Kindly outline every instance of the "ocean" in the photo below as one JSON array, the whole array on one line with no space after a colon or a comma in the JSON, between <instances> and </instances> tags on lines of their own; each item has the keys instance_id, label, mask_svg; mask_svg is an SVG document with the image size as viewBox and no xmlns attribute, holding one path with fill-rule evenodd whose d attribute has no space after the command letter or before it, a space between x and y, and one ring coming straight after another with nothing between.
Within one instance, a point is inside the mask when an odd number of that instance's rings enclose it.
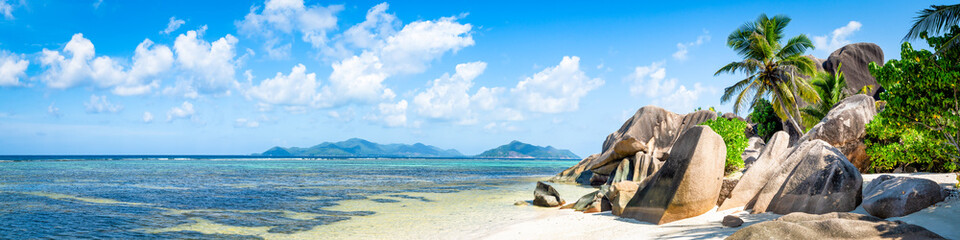
<instances>
[{"instance_id":1,"label":"ocean","mask_svg":"<svg viewBox=\"0 0 960 240\"><path fill-rule=\"evenodd\" d=\"M531 180L550 176L576 163L568 160L444 159L287 159L196 157L158 158L148 157L129 157L105 159L101 157L34 157L0 162L0 239L84 238L129 239L179 238L198 239L259 239L265 236L295 236L306 231L318 232L322 236L326 225L349 222L359 225L370 216L377 216L382 205L391 205L395 214L414 204L429 208L437 199L450 194L498 189L523 183L525 189ZM352 206L348 211L341 205L346 203Z\"/></svg>"}]
</instances>

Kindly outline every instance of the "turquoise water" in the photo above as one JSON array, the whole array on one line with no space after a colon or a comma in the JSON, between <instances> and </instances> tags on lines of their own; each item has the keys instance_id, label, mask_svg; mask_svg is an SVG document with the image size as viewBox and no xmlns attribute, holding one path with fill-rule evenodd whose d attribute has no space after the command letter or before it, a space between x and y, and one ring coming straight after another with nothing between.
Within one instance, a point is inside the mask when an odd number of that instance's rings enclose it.
<instances>
[{"instance_id":1,"label":"turquoise water","mask_svg":"<svg viewBox=\"0 0 960 240\"><path fill-rule=\"evenodd\" d=\"M572 161L433 159L249 160L243 159L195 160L95 160L63 161L41 160L0 162L0 239L84 238L110 238L114 239L149 238L230 239L259 238L255 236L205 234L187 231L157 233L152 230L192 223L198 218L225 225L247 227L269 227L269 232L286 234L309 230L317 226L378 213L371 211L339 211L325 210L345 200L370 199L371 204L390 203L398 200L367 197L375 194L428 202L432 199L408 195L417 192L443 193L496 188L520 178L550 176L571 165Z\"/></svg>"}]
</instances>

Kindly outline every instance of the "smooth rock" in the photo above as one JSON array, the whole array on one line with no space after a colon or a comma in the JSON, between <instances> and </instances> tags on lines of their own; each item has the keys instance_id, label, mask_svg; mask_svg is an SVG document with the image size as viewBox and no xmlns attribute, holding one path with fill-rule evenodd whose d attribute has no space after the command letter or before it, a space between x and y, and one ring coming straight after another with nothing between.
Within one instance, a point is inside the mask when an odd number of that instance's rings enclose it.
<instances>
[{"instance_id":1,"label":"smooth rock","mask_svg":"<svg viewBox=\"0 0 960 240\"><path fill-rule=\"evenodd\" d=\"M685 131L675 143L665 163L658 172L649 178L626 206L620 216L626 217L657 224L663 224L699 215L709 211L714 208L722 185L723 169L726 150L723 139L708 126L694 126Z\"/></svg>"},{"instance_id":2,"label":"smooth rock","mask_svg":"<svg viewBox=\"0 0 960 240\"><path fill-rule=\"evenodd\" d=\"M565 203L565 202L560 196L558 192L551 186L542 182L538 181L537 186L534 192L534 196L533 205L537 206L546 207L556 207L561 205Z\"/></svg>"},{"instance_id":3,"label":"smooth rock","mask_svg":"<svg viewBox=\"0 0 960 240\"><path fill-rule=\"evenodd\" d=\"M842 64L839 70L844 73L846 84L846 92L849 94L854 94L867 85L872 85L873 89L867 94L873 96L880 86L870 72L868 65L871 61L881 66L884 64L884 55L882 49L877 45L873 43L854 43L842 47L833 52L822 65L825 71L829 73L834 73L841 62Z\"/></svg>"},{"instance_id":4,"label":"smooth rock","mask_svg":"<svg viewBox=\"0 0 960 240\"><path fill-rule=\"evenodd\" d=\"M745 222L739 217L731 215L727 215L722 219L721 224L722 226L727 227L738 227L740 226Z\"/></svg>"},{"instance_id":5,"label":"smooth rock","mask_svg":"<svg viewBox=\"0 0 960 240\"><path fill-rule=\"evenodd\" d=\"M820 215L801 213L792 213L771 221L757 223L739 230L727 238L735 240L742 239L945 239L945 238L920 226L909 224L899 221L886 221L875 217L852 213L834 212Z\"/></svg>"},{"instance_id":6,"label":"smooth rock","mask_svg":"<svg viewBox=\"0 0 960 240\"><path fill-rule=\"evenodd\" d=\"M600 195L600 191L599 190L586 194L577 200L577 202L571 207L575 210L578 211L582 211L586 209L596 201L600 201L600 197L603 195Z\"/></svg>"},{"instance_id":7,"label":"smooth rock","mask_svg":"<svg viewBox=\"0 0 960 240\"><path fill-rule=\"evenodd\" d=\"M583 184L589 184L589 179L593 174L587 168L589 163L591 162L599 156L599 154L594 154L587 157L582 160L577 164L559 173L548 181L553 182L575 182Z\"/></svg>"},{"instance_id":8,"label":"smooth rock","mask_svg":"<svg viewBox=\"0 0 960 240\"><path fill-rule=\"evenodd\" d=\"M516 206L526 206L530 204L526 201L517 201L513 204Z\"/></svg>"},{"instance_id":9,"label":"smooth rock","mask_svg":"<svg viewBox=\"0 0 960 240\"><path fill-rule=\"evenodd\" d=\"M741 156L741 157L744 162L744 166L748 167L754 163L759 157L760 153L766 145L762 138L758 136L748 138L748 144Z\"/></svg>"},{"instance_id":10,"label":"smooth rock","mask_svg":"<svg viewBox=\"0 0 960 240\"><path fill-rule=\"evenodd\" d=\"M607 199L609 199L613 215L620 216L623 210L629 202L635 195L640 186L639 182L627 181L622 181L610 185L608 190L605 195Z\"/></svg>"},{"instance_id":11,"label":"smooth rock","mask_svg":"<svg viewBox=\"0 0 960 240\"><path fill-rule=\"evenodd\" d=\"M723 181L717 202L716 206L721 206L724 201L728 199L733 189L737 185L739 181L742 177L742 174L733 174L732 176L724 177Z\"/></svg>"},{"instance_id":12,"label":"smooth rock","mask_svg":"<svg viewBox=\"0 0 960 240\"><path fill-rule=\"evenodd\" d=\"M755 197L774 173L778 172L782 162L788 149L789 137L785 131L778 131L771 136L769 143L765 145L755 162L748 167L738 182L729 195L728 199L722 201L718 210L721 211L734 208L748 206Z\"/></svg>"},{"instance_id":13,"label":"smooth rock","mask_svg":"<svg viewBox=\"0 0 960 240\"><path fill-rule=\"evenodd\" d=\"M885 218L905 216L923 209L944 200L949 193L933 180L909 177L895 177L888 175L882 175L869 183L864 190L864 194L863 207L869 214L881 218Z\"/></svg>"},{"instance_id":14,"label":"smooth rock","mask_svg":"<svg viewBox=\"0 0 960 240\"><path fill-rule=\"evenodd\" d=\"M802 212L816 214L831 212L846 212L853 211L861 203L862 197L861 192L862 178L859 172L844 156L840 151L822 140L815 140L802 142L789 153L777 171L763 181L767 182L757 195L753 206L748 205L746 209L752 209L753 213L772 212L779 214L786 214L796 212Z\"/></svg>"},{"instance_id":15,"label":"smooth rock","mask_svg":"<svg viewBox=\"0 0 960 240\"><path fill-rule=\"evenodd\" d=\"M862 172L866 172L869 168L871 164L870 157L865 153L866 147L864 140L866 133L866 124L872 121L877 112L875 102L873 98L862 94L858 94L844 99L830 110L822 120L801 137L799 141L807 141L815 139L823 140L840 150L846 157L853 164Z\"/></svg>"}]
</instances>

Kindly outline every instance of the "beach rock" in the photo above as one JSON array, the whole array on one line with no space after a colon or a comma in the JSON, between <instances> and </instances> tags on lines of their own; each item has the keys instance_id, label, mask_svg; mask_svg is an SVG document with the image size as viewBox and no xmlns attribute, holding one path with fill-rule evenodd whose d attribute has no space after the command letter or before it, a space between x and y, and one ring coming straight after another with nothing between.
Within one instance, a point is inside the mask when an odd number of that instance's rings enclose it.
<instances>
[{"instance_id":1,"label":"beach rock","mask_svg":"<svg viewBox=\"0 0 960 240\"><path fill-rule=\"evenodd\" d=\"M662 164L662 162L654 157L650 154L642 152L638 152L632 159L634 162L633 167L633 171L631 181L637 182L641 181L646 178L653 175L658 171Z\"/></svg>"},{"instance_id":2,"label":"beach rock","mask_svg":"<svg viewBox=\"0 0 960 240\"><path fill-rule=\"evenodd\" d=\"M735 240L742 239L945 239L945 238L920 226L909 224L899 221L887 221L874 217L860 214L850 213L835 212L819 215L800 213L792 213L771 221L758 223L739 230L727 238Z\"/></svg>"},{"instance_id":3,"label":"beach rock","mask_svg":"<svg viewBox=\"0 0 960 240\"><path fill-rule=\"evenodd\" d=\"M818 139L802 142L789 153L775 172L768 178L762 180L766 182L757 195L753 206L748 205L747 209L752 209L753 213L772 212L779 214L786 214L794 212L801 212L817 214L832 212L846 212L854 210L861 202L862 198L861 194L862 178L859 172L844 156L840 151L822 140Z\"/></svg>"},{"instance_id":4,"label":"beach rock","mask_svg":"<svg viewBox=\"0 0 960 240\"><path fill-rule=\"evenodd\" d=\"M758 136L748 138L748 144L741 156L744 162L745 167L749 167L752 163L756 161L764 147L765 143L762 138Z\"/></svg>"},{"instance_id":5,"label":"beach rock","mask_svg":"<svg viewBox=\"0 0 960 240\"><path fill-rule=\"evenodd\" d=\"M608 188L605 195L609 201L612 210L612 214L620 216L624 208L628 203L635 195L640 185L638 182L630 181L622 181L606 186L604 186Z\"/></svg>"},{"instance_id":6,"label":"beach rock","mask_svg":"<svg viewBox=\"0 0 960 240\"><path fill-rule=\"evenodd\" d=\"M799 141L807 141L815 139L824 140L841 151L849 161L855 165L862 172L866 172L869 168L871 164L870 157L865 153L866 147L863 140L866 135L866 124L873 120L874 116L877 114L875 102L873 98L862 94L858 94L844 99L831 109L823 119L806 133Z\"/></svg>"},{"instance_id":7,"label":"beach rock","mask_svg":"<svg viewBox=\"0 0 960 240\"><path fill-rule=\"evenodd\" d=\"M600 206L599 202L600 202L603 195L601 195L599 190L587 194L578 199L576 203L573 204L572 209L579 211L584 211L591 206L596 204L593 203L597 202L596 206Z\"/></svg>"},{"instance_id":8,"label":"beach rock","mask_svg":"<svg viewBox=\"0 0 960 240\"><path fill-rule=\"evenodd\" d=\"M747 121L743 118L731 112L727 112L729 113L723 113L721 117L725 119L731 120L735 119L746 122Z\"/></svg>"},{"instance_id":9,"label":"beach rock","mask_svg":"<svg viewBox=\"0 0 960 240\"><path fill-rule=\"evenodd\" d=\"M733 189L737 185L739 181L742 177L742 174L734 174L734 175L723 178L723 182L716 205L721 206L724 201L728 199Z\"/></svg>"},{"instance_id":10,"label":"beach rock","mask_svg":"<svg viewBox=\"0 0 960 240\"><path fill-rule=\"evenodd\" d=\"M610 176L596 173L591 173L591 176L587 184L591 185L592 186L599 186L603 185L608 182Z\"/></svg>"},{"instance_id":11,"label":"beach rock","mask_svg":"<svg viewBox=\"0 0 960 240\"><path fill-rule=\"evenodd\" d=\"M641 108L615 132L608 135L602 146L602 154L587 165L595 173L609 175L616 167L610 167L611 163L633 155L640 151L647 152L657 159L663 159L665 154L668 153L682 132L705 121L715 119L717 114L708 110L698 111L684 115L676 114L655 106L646 106Z\"/></svg>"},{"instance_id":12,"label":"beach rock","mask_svg":"<svg viewBox=\"0 0 960 240\"><path fill-rule=\"evenodd\" d=\"M558 192L551 186L542 182L538 181L537 186L534 192L534 196L533 205L537 206L546 207L556 207L561 205L565 203L565 202L560 196Z\"/></svg>"},{"instance_id":13,"label":"beach rock","mask_svg":"<svg viewBox=\"0 0 960 240\"><path fill-rule=\"evenodd\" d=\"M818 72L819 71L825 71L823 65L823 63L827 60L825 59L820 59L812 55L807 55L803 56L805 57L812 60Z\"/></svg>"},{"instance_id":14,"label":"beach rock","mask_svg":"<svg viewBox=\"0 0 960 240\"><path fill-rule=\"evenodd\" d=\"M788 149L789 137L785 131L778 131L772 135L769 142L761 151L756 161L749 166L729 195L729 199L723 200L718 210L722 211L733 208L747 206L755 197L774 173L778 172L782 162Z\"/></svg>"},{"instance_id":15,"label":"beach rock","mask_svg":"<svg viewBox=\"0 0 960 240\"><path fill-rule=\"evenodd\" d=\"M526 201L517 201L513 204L516 206L526 206L530 204Z\"/></svg>"},{"instance_id":16,"label":"beach rock","mask_svg":"<svg viewBox=\"0 0 960 240\"><path fill-rule=\"evenodd\" d=\"M613 183L628 180L632 180L633 170L630 163L634 160L630 157L620 161L617 168L613 173L611 178L608 181L608 183Z\"/></svg>"},{"instance_id":17,"label":"beach rock","mask_svg":"<svg viewBox=\"0 0 960 240\"><path fill-rule=\"evenodd\" d=\"M574 209L575 205L574 203L569 203L571 204L567 204L560 207L559 209Z\"/></svg>"},{"instance_id":18,"label":"beach rock","mask_svg":"<svg viewBox=\"0 0 960 240\"><path fill-rule=\"evenodd\" d=\"M923 209L943 200L947 197L948 192L940 186L937 182L927 179L908 177L896 177L888 175L882 175L869 183L864 190L864 194L863 207L869 214L881 218L885 218L905 216Z\"/></svg>"},{"instance_id":19,"label":"beach rock","mask_svg":"<svg viewBox=\"0 0 960 240\"><path fill-rule=\"evenodd\" d=\"M722 219L721 224L722 226L727 227L738 227L740 226L745 222L739 217L731 215L727 215Z\"/></svg>"},{"instance_id":20,"label":"beach rock","mask_svg":"<svg viewBox=\"0 0 960 240\"><path fill-rule=\"evenodd\" d=\"M726 153L726 148L722 138L708 126L692 126L681 135L672 148L666 161L659 171L648 179L644 180L644 184L626 206L620 216L626 217L657 224L663 224L699 215L711 210L715 205L722 183L724 161Z\"/></svg>"},{"instance_id":21,"label":"beach rock","mask_svg":"<svg viewBox=\"0 0 960 240\"><path fill-rule=\"evenodd\" d=\"M591 162L599 156L599 154L594 154L587 157L582 160L577 164L561 172L549 180L551 182L575 182L583 184L589 184L589 180L593 173L587 169L589 163Z\"/></svg>"},{"instance_id":22,"label":"beach rock","mask_svg":"<svg viewBox=\"0 0 960 240\"><path fill-rule=\"evenodd\" d=\"M825 71L829 73L834 73L837 69L838 65L842 64L839 70L844 73L846 84L846 92L849 94L854 94L867 85L872 85L873 89L867 94L873 96L880 86L870 72L868 66L871 61L881 66L884 64L884 55L882 49L877 45L873 43L854 43L842 47L833 52L822 65Z\"/></svg>"}]
</instances>

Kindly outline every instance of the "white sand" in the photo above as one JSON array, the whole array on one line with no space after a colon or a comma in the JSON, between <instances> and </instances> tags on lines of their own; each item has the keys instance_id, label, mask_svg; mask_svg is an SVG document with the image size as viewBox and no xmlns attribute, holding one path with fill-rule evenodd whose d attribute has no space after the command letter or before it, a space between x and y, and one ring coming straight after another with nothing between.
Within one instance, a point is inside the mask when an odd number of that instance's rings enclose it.
<instances>
[{"instance_id":1,"label":"white sand","mask_svg":"<svg viewBox=\"0 0 960 240\"><path fill-rule=\"evenodd\" d=\"M655 239L722 239L742 228L760 222L775 219L781 215L769 213L751 214L735 209L720 212L712 211L697 217L682 220L658 226L657 225L614 216L608 212L587 214L566 210L556 210L556 214L538 216L530 220L510 223L505 226L475 236L486 239ZM953 198L916 213L906 216L887 220L898 220L922 226L949 239L960 239L960 200ZM892 174L899 176L910 176L930 179L952 189L957 182L955 174L941 174L919 173L917 174ZM739 216L745 221L744 225L738 228L725 228L720 225L722 218L729 214ZM864 179L864 186L881 174L865 174ZM562 197L574 195L564 188L557 188ZM866 214L862 207L853 212Z\"/></svg>"}]
</instances>

